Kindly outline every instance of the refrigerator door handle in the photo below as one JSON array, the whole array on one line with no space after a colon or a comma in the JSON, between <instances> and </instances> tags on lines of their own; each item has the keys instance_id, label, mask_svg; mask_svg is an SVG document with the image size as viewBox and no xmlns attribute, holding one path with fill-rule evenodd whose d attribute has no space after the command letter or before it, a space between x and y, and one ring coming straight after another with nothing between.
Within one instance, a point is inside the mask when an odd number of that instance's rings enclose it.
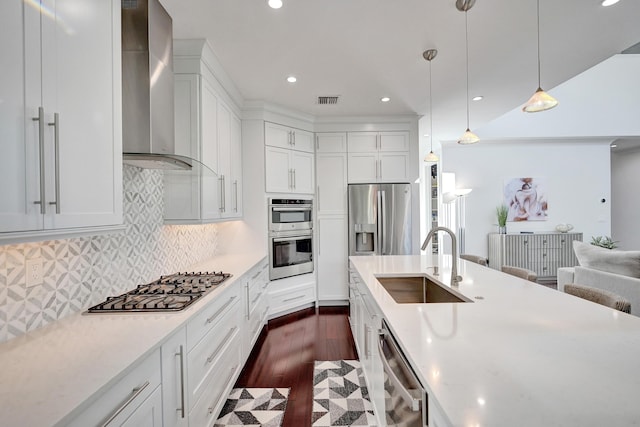
<instances>
[{"instance_id":1,"label":"refrigerator door handle","mask_svg":"<svg viewBox=\"0 0 640 427\"><path fill-rule=\"evenodd\" d=\"M382 192L377 190L377 207L376 211L377 238L375 244L378 246L374 248L374 253L378 255L383 255L382 240L382 235L383 231L382 226L383 221L382 212Z\"/></svg>"},{"instance_id":2,"label":"refrigerator door handle","mask_svg":"<svg viewBox=\"0 0 640 427\"><path fill-rule=\"evenodd\" d=\"M386 191L381 191L381 209L382 207L380 219L381 239L381 253L383 256L386 246L386 233L387 231L385 227L386 215L387 215L386 208Z\"/></svg>"}]
</instances>

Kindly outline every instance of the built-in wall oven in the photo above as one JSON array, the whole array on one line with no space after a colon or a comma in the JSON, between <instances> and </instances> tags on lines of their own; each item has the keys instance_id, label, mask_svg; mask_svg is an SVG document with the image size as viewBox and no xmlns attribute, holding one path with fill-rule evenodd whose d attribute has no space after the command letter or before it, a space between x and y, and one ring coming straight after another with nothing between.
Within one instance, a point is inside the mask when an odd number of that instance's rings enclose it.
<instances>
[{"instance_id":1,"label":"built-in wall oven","mask_svg":"<svg viewBox=\"0 0 640 427\"><path fill-rule=\"evenodd\" d=\"M269 202L269 251L270 263L269 274L270 280L274 280L297 275L313 272L313 221L312 200L304 199L280 199L272 198Z\"/></svg>"}]
</instances>

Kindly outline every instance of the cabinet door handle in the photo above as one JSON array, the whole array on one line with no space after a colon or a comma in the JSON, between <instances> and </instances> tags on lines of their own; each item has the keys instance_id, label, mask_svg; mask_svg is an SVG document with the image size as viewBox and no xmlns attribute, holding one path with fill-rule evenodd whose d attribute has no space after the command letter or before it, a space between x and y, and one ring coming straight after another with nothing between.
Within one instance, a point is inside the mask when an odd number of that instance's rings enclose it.
<instances>
[{"instance_id":1,"label":"cabinet door handle","mask_svg":"<svg viewBox=\"0 0 640 427\"><path fill-rule=\"evenodd\" d=\"M376 159L375 164L375 177L377 180L378 176L378 162Z\"/></svg>"},{"instance_id":2,"label":"cabinet door handle","mask_svg":"<svg viewBox=\"0 0 640 427\"><path fill-rule=\"evenodd\" d=\"M39 204L41 214L45 214L46 210L45 203L45 161L44 156L45 152L44 147L44 126L45 124L44 111L43 107L38 107L38 116L31 119L34 121L38 121L39 160L40 172L40 200L33 203L35 204Z\"/></svg>"},{"instance_id":3,"label":"cabinet door handle","mask_svg":"<svg viewBox=\"0 0 640 427\"><path fill-rule=\"evenodd\" d=\"M49 202L49 205L56 205L56 214L60 214L60 177L59 170L60 172L59 157L59 125L60 127L59 113L54 113L54 121L47 124L54 127L54 148L55 156L54 154L55 176L55 201Z\"/></svg>"},{"instance_id":4,"label":"cabinet door handle","mask_svg":"<svg viewBox=\"0 0 640 427\"><path fill-rule=\"evenodd\" d=\"M223 174L222 176L222 181L223 187L222 185L223 193L223 200L222 198L223 206L223 212L226 212L226 178Z\"/></svg>"},{"instance_id":5,"label":"cabinet door handle","mask_svg":"<svg viewBox=\"0 0 640 427\"><path fill-rule=\"evenodd\" d=\"M317 208L318 212L321 212L320 197L320 187L318 184L317 189L316 199L317 201Z\"/></svg>"},{"instance_id":6,"label":"cabinet door handle","mask_svg":"<svg viewBox=\"0 0 640 427\"><path fill-rule=\"evenodd\" d=\"M292 170L293 174L293 187L295 190L296 186L296 170L294 169Z\"/></svg>"},{"instance_id":7,"label":"cabinet door handle","mask_svg":"<svg viewBox=\"0 0 640 427\"><path fill-rule=\"evenodd\" d=\"M246 317L248 321L250 318L250 306L249 297L250 299L249 292L249 282L245 283L246 303Z\"/></svg>"},{"instance_id":8,"label":"cabinet door handle","mask_svg":"<svg viewBox=\"0 0 640 427\"><path fill-rule=\"evenodd\" d=\"M296 142L296 136L295 131L292 131L292 144L295 148Z\"/></svg>"},{"instance_id":9,"label":"cabinet door handle","mask_svg":"<svg viewBox=\"0 0 640 427\"><path fill-rule=\"evenodd\" d=\"M238 213L238 181L236 180L234 181L235 203L234 208L234 212Z\"/></svg>"},{"instance_id":10,"label":"cabinet door handle","mask_svg":"<svg viewBox=\"0 0 640 427\"><path fill-rule=\"evenodd\" d=\"M220 193L219 200L219 211L222 212L224 211L223 204L224 197L223 196L223 186L224 188L223 177L221 176L218 178L220 187L219 188L219 195Z\"/></svg>"},{"instance_id":11,"label":"cabinet door handle","mask_svg":"<svg viewBox=\"0 0 640 427\"><path fill-rule=\"evenodd\" d=\"M176 357L179 357L180 369L180 385L181 403L181 407L176 410L181 412L181 418L185 419L185 393L184 370L184 350L182 345L180 345L180 349L178 353L174 353Z\"/></svg>"},{"instance_id":12,"label":"cabinet door handle","mask_svg":"<svg viewBox=\"0 0 640 427\"><path fill-rule=\"evenodd\" d=\"M382 161L380 160L378 160L379 164L380 164L379 169L379 178L382 178L383 173L382 166Z\"/></svg>"},{"instance_id":13,"label":"cabinet door handle","mask_svg":"<svg viewBox=\"0 0 640 427\"><path fill-rule=\"evenodd\" d=\"M107 420L107 421L102 424L102 427L106 427L113 422L116 417L125 410L127 406L141 394L146 387L150 384L147 380L142 386L134 388L131 393L128 399L118 408L117 408Z\"/></svg>"}]
</instances>

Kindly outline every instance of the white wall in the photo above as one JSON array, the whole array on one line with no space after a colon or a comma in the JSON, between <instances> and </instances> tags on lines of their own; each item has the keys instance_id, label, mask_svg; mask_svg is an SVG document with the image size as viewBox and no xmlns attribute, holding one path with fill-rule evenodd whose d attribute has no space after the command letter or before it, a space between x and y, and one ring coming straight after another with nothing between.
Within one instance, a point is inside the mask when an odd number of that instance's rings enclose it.
<instances>
[{"instance_id":1,"label":"white wall","mask_svg":"<svg viewBox=\"0 0 640 427\"><path fill-rule=\"evenodd\" d=\"M583 143L552 140L520 141L494 143L482 142L471 146L461 146L457 144L444 144L442 155L442 172L455 172L457 188L473 188L466 200L466 252L474 254L487 256L487 233L498 231L495 208L503 202L503 184L505 179L520 177L537 177L546 179L549 206L547 221L507 223L508 232L532 231L537 232L552 231L558 223L572 223L575 231L584 232L584 241L590 241L593 235L611 235L610 192L611 183L609 141Z\"/></svg>"},{"instance_id":2,"label":"white wall","mask_svg":"<svg viewBox=\"0 0 640 427\"><path fill-rule=\"evenodd\" d=\"M613 151L611 158L612 204L612 239L618 241L618 249L631 250L640 250L640 224L638 219L640 210L640 192L637 187L640 180L640 148L635 150L619 152Z\"/></svg>"}]
</instances>

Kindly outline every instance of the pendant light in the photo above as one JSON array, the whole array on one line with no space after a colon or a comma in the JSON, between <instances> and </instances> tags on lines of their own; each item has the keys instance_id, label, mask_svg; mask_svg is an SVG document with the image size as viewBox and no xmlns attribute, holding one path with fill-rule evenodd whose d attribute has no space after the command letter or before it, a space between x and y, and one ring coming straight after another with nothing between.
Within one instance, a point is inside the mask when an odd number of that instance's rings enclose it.
<instances>
[{"instance_id":1,"label":"pendant light","mask_svg":"<svg viewBox=\"0 0 640 427\"><path fill-rule=\"evenodd\" d=\"M430 49L423 52L423 58L429 62L429 105L430 127L429 135L430 141L430 151L424 159L425 162L439 162L439 157L433 152L432 137L433 133L432 120L433 116L432 103L432 91L431 78L432 80L431 62L437 55L437 49Z\"/></svg>"},{"instance_id":2,"label":"pendant light","mask_svg":"<svg viewBox=\"0 0 640 427\"><path fill-rule=\"evenodd\" d=\"M536 91L523 107L521 111L530 113L544 111L555 107L558 103L558 101L547 93L541 88L540 55L540 21L539 0L537 0L537 48L538 82L538 88Z\"/></svg>"},{"instance_id":3,"label":"pendant light","mask_svg":"<svg viewBox=\"0 0 640 427\"><path fill-rule=\"evenodd\" d=\"M465 13L465 38L466 60L466 97L467 119L467 128L466 130L458 142L460 144L467 145L476 143L479 141L479 137L470 131L469 118L469 75L468 42L468 32L467 11L472 8L475 3L475 0L456 0L456 8Z\"/></svg>"}]
</instances>

